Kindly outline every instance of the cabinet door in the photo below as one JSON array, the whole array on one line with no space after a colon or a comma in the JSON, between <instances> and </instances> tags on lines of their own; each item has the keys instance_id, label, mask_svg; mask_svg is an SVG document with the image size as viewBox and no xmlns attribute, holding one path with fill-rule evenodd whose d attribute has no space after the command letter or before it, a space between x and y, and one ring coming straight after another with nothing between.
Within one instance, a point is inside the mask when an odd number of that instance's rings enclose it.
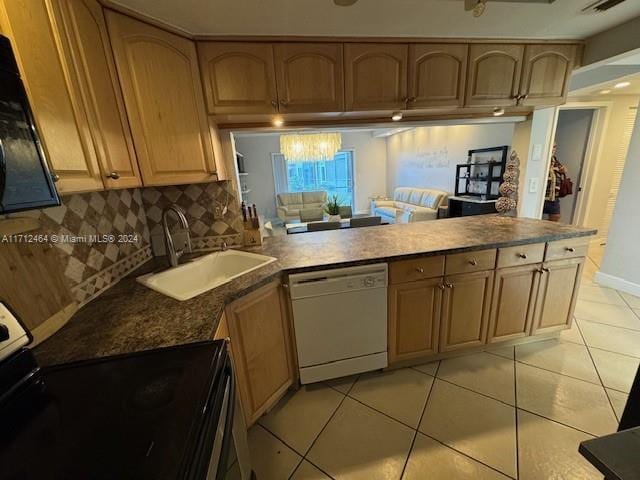
<instances>
[{"instance_id":1,"label":"cabinet door","mask_svg":"<svg viewBox=\"0 0 640 480\"><path fill-rule=\"evenodd\" d=\"M271 44L267 43L199 42L197 46L203 83L205 90L208 113L213 114L229 114L270 113L277 112L277 100L273 48Z\"/></svg>"},{"instance_id":2,"label":"cabinet door","mask_svg":"<svg viewBox=\"0 0 640 480\"><path fill-rule=\"evenodd\" d=\"M526 96L520 104L533 106L561 104L565 102L570 75L573 69L575 59L577 54L578 46L574 45L553 45L544 44L540 45L527 45L525 49L522 79L520 93Z\"/></svg>"},{"instance_id":3,"label":"cabinet door","mask_svg":"<svg viewBox=\"0 0 640 480\"><path fill-rule=\"evenodd\" d=\"M77 92L79 87L58 55L60 38L52 22L53 16L44 1L16 0L1 0L0 5L4 33L10 38L26 88L37 126L51 169L58 179L56 187L60 193L68 193L103 189L103 184L85 113L80 102L72 93Z\"/></svg>"},{"instance_id":4,"label":"cabinet door","mask_svg":"<svg viewBox=\"0 0 640 480\"><path fill-rule=\"evenodd\" d=\"M282 304L279 282L273 282L251 293L232 303L226 310L226 315L238 386L246 422L248 426L255 422L264 412L275 404L293 382L293 366L289 355L291 342L288 326L286 306Z\"/></svg>"},{"instance_id":5,"label":"cabinet door","mask_svg":"<svg viewBox=\"0 0 640 480\"><path fill-rule=\"evenodd\" d=\"M344 47L345 51L345 87L346 107L347 111L360 110L390 110L406 108L407 98L407 79L408 45L400 44L347 43Z\"/></svg>"},{"instance_id":6,"label":"cabinet door","mask_svg":"<svg viewBox=\"0 0 640 480\"><path fill-rule=\"evenodd\" d=\"M528 265L498 269L495 274L492 305L488 339L489 343L525 337L530 334L534 314L536 297L538 289L541 264Z\"/></svg>"},{"instance_id":7,"label":"cabinet door","mask_svg":"<svg viewBox=\"0 0 640 480\"><path fill-rule=\"evenodd\" d=\"M575 258L568 260L561 260L544 263L541 276L536 305L532 334L551 332L565 329L571 326L583 266L584 258Z\"/></svg>"},{"instance_id":8,"label":"cabinet door","mask_svg":"<svg viewBox=\"0 0 640 480\"><path fill-rule=\"evenodd\" d=\"M64 57L77 78L79 87L77 94L81 97L88 118L91 135L103 176L103 181L106 188L127 188L141 186L141 181L131 135L113 59L102 8L96 0L56 0L53 4L59 20Z\"/></svg>"},{"instance_id":9,"label":"cabinet door","mask_svg":"<svg viewBox=\"0 0 640 480\"><path fill-rule=\"evenodd\" d=\"M145 185L163 185L200 182L215 180L215 167L211 135L206 115L195 46L192 41L115 12L107 11L106 15L118 72L121 82L140 168Z\"/></svg>"},{"instance_id":10,"label":"cabinet door","mask_svg":"<svg viewBox=\"0 0 640 480\"><path fill-rule=\"evenodd\" d=\"M466 106L511 106L517 103L516 98L519 92L524 46L520 45L498 44L472 44L469 48L469 62L466 99Z\"/></svg>"},{"instance_id":11,"label":"cabinet door","mask_svg":"<svg viewBox=\"0 0 640 480\"><path fill-rule=\"evenodd\" d=\"M408 75L409 91L408 108L421 108L447 106L460 107L464 104L464 99L468 50L468 44L412 44L409 48L409 71Z\"/></svg>"},{"instance_id":12,"label":"cabinet door","mask_svg":"<svg viewBox=\"0 0 640 480\"><path fill-rule=\"evenodd\" d=\"M389 363L415 358L437 353L438 349L438 339L442 293L442 278L431 279L389 286L388 326Z\"/></svg>"},{"instance_id":13,"label":"cabinet door","mask_svg":"<svg viewBox=\"0 0 640 480\"><path fill-rule=\"evenodd\" d=\"M483 272L469 273L445 277L445 288L443 300L440 342L440 352L448 351L485 344L487 336L494 271L485 271Z\"/></svg>"},{"instance_id":14,"label":"cabinet door","mask_svg":"<svg viewBox=\"0 0 640 480\"><path fill-rule=\"evenodd\" d=\"M344 83L342 43L280 43L273 46L274 50L279 109L282 113L305 112L339 112L344 110Z\"/></svg>"}]
</instances>

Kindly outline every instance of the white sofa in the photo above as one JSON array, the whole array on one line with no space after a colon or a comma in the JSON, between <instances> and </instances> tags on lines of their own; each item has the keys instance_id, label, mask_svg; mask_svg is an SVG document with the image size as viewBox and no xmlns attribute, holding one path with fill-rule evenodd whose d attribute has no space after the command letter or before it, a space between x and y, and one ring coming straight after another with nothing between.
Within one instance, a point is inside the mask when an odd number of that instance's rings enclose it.
<instances>
[{"instance_id":1,"label":"white sofa","mask_svg":"<svg viewBox=\"0 0 640 480\"><path fill-rule=\"evenodd\" d=\"M277 194L277 215L284 223L294 220L299 219L300 210L307 209L314 209L323 208L327 201L327 191L311 191L309 192L301 192L281 193Z\"/></svg>"},{"instance_id":2,"label":"white sofa","mask_svg":"<svg viewBox=\"0 0 640 480\"><path fill-rule=\"evenodd\" d=\"M439 207L446 204L448 197L448 192L435 189L430 189L406 187L400 187L395 189L393 199L372 200L371 205L371 211L372 215L382 217L382 222L395 223L408 223L436 219Z\"/></svg>"}]
</instances>

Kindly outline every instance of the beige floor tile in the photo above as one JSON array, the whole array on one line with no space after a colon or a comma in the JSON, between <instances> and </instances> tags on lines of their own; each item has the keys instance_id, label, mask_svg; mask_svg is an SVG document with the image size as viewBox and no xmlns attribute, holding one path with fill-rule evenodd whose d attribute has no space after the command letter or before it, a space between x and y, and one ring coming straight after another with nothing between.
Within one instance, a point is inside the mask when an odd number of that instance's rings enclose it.
<instances>
[{"instance_id":1,"label":"beige floor tile","mask_svg":"<svg viewBox=\"0 0 640 480\"><path fill-rule=\"evenodd\" d=\"M628 393L630 390L637 371L640 364L640 359L631 357L593 348L589 349L604 385L606 387Z\"/></svg>"},{"instance_id":2,"label":"beige floor tile","mask_svg":"<svg viewBox=\"0 0 640 480\"><path fill-rule=\"evenodd\" d=\"M507 347L490 348L486 350L486 352L506 358L510 359L514 359L514 347L512 346L505 346Z\"/></svg>"},{"instance_id":3,"label":"beige floor tile","mask_svg":"<svg viewBox=\"0 0 640 480\"><path fill-rule=\"evenodd\" d=\"M260 480L280 480L288 478L293 472L300 461L301 457L266 430L261 425L255 425L249 430L248 439L251 460L253 469Z\"/></svg>"},{"instance_id":4,"label":"beige floor tile","mask_svg":"<svg viewBox=\"0 0 640 480\"><path fill-rule=\"evenodd\" d=\"M437 375L436 374L436 372L440 363L439 361L434 361L436 362L432 362L412 367L413 368L424 373L433 376Z\"/></svg>"},{"instance_id":5,"label":"beige floor tile","mask_svg":"<svg viewBox=\"0 0 640 480\"><path fill-rule=\"evenodd\" d=\"M614 411L619 421L622 416L623 412L629 395L625 393L620 392L616 390L606 389L606 393L611 401Z\"/></svg>"},{"instance_id":6,"label":"beige floor tile","mask_svg":"<svg viewBox=\"0 0 640 480\"><path fill-rule=\"evenodd\" d=\"M621 295L616 290L596 285L585 284L580 286L578 298L586 301L610 304L619 305L626 305Z\"/></svg>"},{"instance_id":7,"label":"beige floor tile","mask_svg":"<svg viewBox=\"0 0 640 480\"><path fill-rule=\"evenodd\" d=\"M402 480L482 480L508 480L508 477L422 434L418 433L403 476Z\"/></svg>"},{"instance_id":8,"label":"beige floor tile","mask_svg":"<svg viewBox=\"0 0 640 480\"><path fill-rule=\"evenodd\" d=\"M266 415L260 419L259 423L296 450L299 454L304 455L336 409L344 397L341 393L323 384L303 386L297 392L290 392Z\"/></svg>"},{"instance_id":9,"label":"beige floor tile","mask_svg":"<svg viewBox=\"0 0 640 480\"><path fill-rule=\"evenodd\" d=\"M593 347L640 358L640 332L632 330L582 320L579 323L580 329L585 339L587 345Z\"/></svg>"},{"instance_id":10,"label":"beige floor tile","mask_svg":"<svg viewBox=\"0 0 640 480\"><path fill-rule=\"evenodd\" d=\"M349 390L350 390L357 379L359 375L350 375L352 376L343 377L335 379L325 381L326 384L344 394L347 394Z\"/></svg>"},{"instance_id":11,"label":"beige floor tile","mask_svg":"<svg viewBox=\"0 0 640 480\"><path fill-rule=\"evenodd\" d=\"M635 296L625 292L620 292L620 294L629 306L634 309L640 309L640 297Z\"/></svg>"},{"instance_id":12,"label":"beige floor tile","mask_svg":"<svg viewBox=\"0 0 640 480\"><path fill-rule=\"evenodd\" d=\"M584 380L592 383L601 384L586 346L568 342L564 342L557 339L552 339L543 341L516 346L516 359L520 362Z\"/></svg>"},{"instance_id":13,"label":"beige floor tile","mask_svg":"<svg viewBox=\"0 0 640 480\"><path fill-rule=\"evenodd\" d=\"M546 479L569 480L577 480L602 479L602 475L583 458L578 452L579 443L592 437L586 434L524 411L518 409L519 473L519 480L539 480Z\"/></svg>"},{"instance_id":14,"label":"beige floor tile","mask_svg":"<svg viewBox=\"0 0 640 480\"><path fill-rule=\"evenodd\" d=\"M442 360L438 374L438 378L489 396L515 406L515 393L514 364L513 360L508 359L485 352Z\"/></svg>"},{"instance_id":15,"label":"beige floor tile","mask_svg":"<svg viewBox=\"0 0 640 480\"><path fill-rule=\"evenodd\" d=\"M614 432L618 426L603 387L552 372L527 365L518 363L516 367L517 397L518 407L581 430L594 435L602 435Z\"/></svg>"},{"instance_id":16,"label":"beige floor tile","mask_svg":"<svg viewBox=\"0 0 640 480\"><path fill-rule=\"evenodd\" d=\"M304 459L291 478L291 480L331 480L330 478L310 463L305 460Z\"/></svg>"},{"instance_id":17,"label":"beige floor tile","mask_svg":"<svg viewBox=\"0 0 640 480\"><path fill-rule=\"evenodd\" d=\"M411 429L352 399L347 397L336 413L311 449L307 457L312 462L335 479L364 480L387 480L399 478L409 451L414 434Z\"/></svg>"},{"instance_id":18,"label":"beige floor tile","mask_svg":"<svg viewBox=\"0 0 640 480\"><path fill-rule=\"evenodd\" d=\"M434 378L409 368L384 372L376 372L360 376L350 392L350 396L377 410L382 412L403 423L415 429L418 425L421 416Z\"/></svg>"},{"instance_id":19,"label":"beige floor tile","mask_svg":"<svg viewBox=\"0 0 640 480\"><path fill-rule=\"evenodd\" d=\"M585 344L582 336L580 332L579 327L575 319L572 323L571 328L564 330L560 331L557 337L559 339L562 341L580 344L583 345Z\"/></svg>"},{"instance_id":20,"label":"beige floor tile","mask_svg":"<svg viewBox=\"0 0 640 480\"><path fill-rule=\"evenodd\" d=\"M613 305L582 300L578 300L576 304L575 317L580 320L584 320L636 330L640 330L640 320L628 306L624 305Z\"/></svg>"},{"instance_id":21,"label":"beige floor tile","mask_svg":"<svg viewBox=\"0 0 640 480\"><path fill-rule=\"evenodd\" d=\"M436 379L419 430L455 449L512 477L516 476L516 451L515 408L479 394Z\"/></svg>"}]
</instances>

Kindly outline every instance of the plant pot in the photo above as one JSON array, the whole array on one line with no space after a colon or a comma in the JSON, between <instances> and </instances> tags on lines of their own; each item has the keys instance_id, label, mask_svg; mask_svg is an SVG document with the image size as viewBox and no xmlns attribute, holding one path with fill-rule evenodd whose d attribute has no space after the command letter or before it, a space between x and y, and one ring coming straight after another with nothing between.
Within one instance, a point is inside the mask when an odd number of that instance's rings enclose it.
<instances>
[{"instance_id":1,"label":"plant pot","mask_svg":"<svg viewBox=\"0 0 640 480\"><path fill-rule=\"evenodd\" d=\"M329 222L338 222L341 220L341 216L339 214L337 215L328 215L327 220Z\"/></svg>"}]
</instances>

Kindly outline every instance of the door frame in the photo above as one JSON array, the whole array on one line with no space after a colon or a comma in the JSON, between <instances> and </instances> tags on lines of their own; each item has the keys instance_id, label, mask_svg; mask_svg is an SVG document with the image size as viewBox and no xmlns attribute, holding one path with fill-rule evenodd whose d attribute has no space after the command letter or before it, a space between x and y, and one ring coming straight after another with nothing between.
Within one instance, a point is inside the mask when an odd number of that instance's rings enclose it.
<instances>
[{"instance_id":1,"label":"door frame","mask_svg":"<svg viewBox=\"0 0 640 480\"><path fill-rule=\"evenodd\" d=\"M581 194L577 197L571 225L583 225L593 198L592 191L596 178L604 143L603 138L608 126L611 109L614 104L610 101L572 101L558 107L554 116L548 162L544 178L546 191L546 181L548 177L552 147L555 141L560 110L570 110L587 109L594 110L583 161L580 185L575 185L575 189L581 188Z\"/></svg>"}]
</instances>

